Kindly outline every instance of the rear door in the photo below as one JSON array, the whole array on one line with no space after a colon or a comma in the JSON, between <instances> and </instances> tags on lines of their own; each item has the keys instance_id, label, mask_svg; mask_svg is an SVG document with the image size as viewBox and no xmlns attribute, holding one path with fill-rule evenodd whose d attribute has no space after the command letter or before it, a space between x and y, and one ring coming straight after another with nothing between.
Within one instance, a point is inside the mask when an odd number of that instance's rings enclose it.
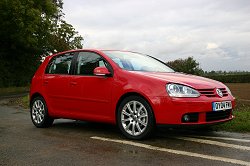
<instances>
[{"instance_id":1,"label":"rear door","mask_svg":"<svg viewBox=\"0 0 250 166\"><path fill-rule=\"evenodd\" d=\"M70 87L71 87L72 72L73 66L72 68L73 57L74 53L66 53L68 54L64 54L53 57L52 59L47 66L43 80L43 87L47 97L49 108L51 113L57 116L63 117L67 116L68 112L70 112L71 108L71 99L72 101L71 91Z\"/></svg>"}]
</instances>

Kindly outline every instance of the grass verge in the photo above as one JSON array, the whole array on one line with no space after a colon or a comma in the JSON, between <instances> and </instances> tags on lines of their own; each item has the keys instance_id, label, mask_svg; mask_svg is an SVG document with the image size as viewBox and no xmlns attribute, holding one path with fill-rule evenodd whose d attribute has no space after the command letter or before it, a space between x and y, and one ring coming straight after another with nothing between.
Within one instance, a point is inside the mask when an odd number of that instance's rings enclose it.
<instances>
[{"instance_id":1,"label":"grass verge","mask_svg":"<svg viewBox=\"0 0 250 166\"><path fill-rule=\"evenodd\" d=\"M25 87L12 87L4 88L0 88L0 96L4 96L16 94L20 93L24 93L29 91L29 87L27 86Z\"/></svg>"},{"instance_id":2,"label":"grass verge","mask_svg":"<svg viewBox=\"0 0 250 166\"><path fill-rule=\"evenodd\" d=\"M17 105L23 108L28 109L29 107L29 95L24 95L26 96L15 98L13 98L9 99L7 106L8 105Z\"/></svg>"},{"instance_id":3,"label":"grass verge","mask_svg":"<svg viewBox=\"0 0 250 166\"><path fill-rule=\"evenodd\" d=\"M246 105L242 105L238 107L237 107L233 113L235 117L232 121L217 125L212 127L213 130L225 131L232 132L250 132L250 106Z\"/></svg>"},{"instance_id":4,"label":"grass verge","mask_svg":"<svg viewBox=\"0 0 250 166\"><path fill-rule=\"evenodd\" d=\"M21 101L19 102L21 102L23 107L25 108L29 108L29 95L25 95L27 96L21 97Z\"/></svg>"}]
</instances>

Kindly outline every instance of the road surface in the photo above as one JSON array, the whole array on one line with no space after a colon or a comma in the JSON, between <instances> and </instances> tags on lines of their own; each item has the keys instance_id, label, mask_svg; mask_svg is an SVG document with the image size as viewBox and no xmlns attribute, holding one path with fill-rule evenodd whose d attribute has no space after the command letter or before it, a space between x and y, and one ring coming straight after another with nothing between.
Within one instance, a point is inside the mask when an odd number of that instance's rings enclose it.
<instances>
[{"instance_id":1,"label":"road surface","mask_svg":"<svg viewBox=\"0 0 250 166\"><path fill-rule=\"evenodd\" d=\"M159 128L154 137L143 141L133 141L125 139L116 127L112 125L69 120L56 120L51 128L43 129L39 129L33 126L28 110L12 106L7 106L2 104L0 107L0 165L94 165L108 166L113 165L125 166L132 165L156 165L188 165L192 166L197 165L221 165L250 165L250 134L243 134L220 132L206 132L187 130Z\"/></svg>"}]
</instances>

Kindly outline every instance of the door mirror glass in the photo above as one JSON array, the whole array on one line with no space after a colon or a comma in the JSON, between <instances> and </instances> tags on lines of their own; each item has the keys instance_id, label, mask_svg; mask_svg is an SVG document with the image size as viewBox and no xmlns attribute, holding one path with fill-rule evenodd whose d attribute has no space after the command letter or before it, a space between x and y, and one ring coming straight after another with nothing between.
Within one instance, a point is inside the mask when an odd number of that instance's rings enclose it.
<instances>
[{"instance_id":1,"label":"door mirror glass","mask_svg":"<svg viewBox=\"0 0 250 166\"><path fill-rule=\"evenodd\" d=\"M94 70L94 75L99 76L109 76L111 74L107 68L105 67L96 67Z\"/></svg>"}]
</instances>

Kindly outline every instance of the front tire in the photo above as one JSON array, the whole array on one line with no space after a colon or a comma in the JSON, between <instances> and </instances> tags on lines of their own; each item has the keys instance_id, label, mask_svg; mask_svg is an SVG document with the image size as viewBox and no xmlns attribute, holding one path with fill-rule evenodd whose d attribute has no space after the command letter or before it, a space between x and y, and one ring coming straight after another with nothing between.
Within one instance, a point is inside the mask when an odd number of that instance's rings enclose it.
<instances>
[{"instance_id":1,"label":"front tire","mask_svg":"<svg viewBox=\"0 0 250 166\"><path fill-rule=\"evenodd\" d=\"M52 126L54 119L50 117L48 113L48 109L45 100L41 97L39 96L34 98L31 103L30 110L31 119L34 125L39 128L46 128Z\"/></svg>"},{"instance_id":2,"label":"front tire","mask_svg":"<svg viewBox=\"0 0 250 166\"><path fill-rule=\"evenodd\" d=\"M141 97L137 96L129 96L122 101L118 109L117 118L118 127L125 136L130 139L135 139L137 140L145 138L149 136L153 132L155 125L154 116L151 108L147 101Z\"/></svg>"}]
</instances>

